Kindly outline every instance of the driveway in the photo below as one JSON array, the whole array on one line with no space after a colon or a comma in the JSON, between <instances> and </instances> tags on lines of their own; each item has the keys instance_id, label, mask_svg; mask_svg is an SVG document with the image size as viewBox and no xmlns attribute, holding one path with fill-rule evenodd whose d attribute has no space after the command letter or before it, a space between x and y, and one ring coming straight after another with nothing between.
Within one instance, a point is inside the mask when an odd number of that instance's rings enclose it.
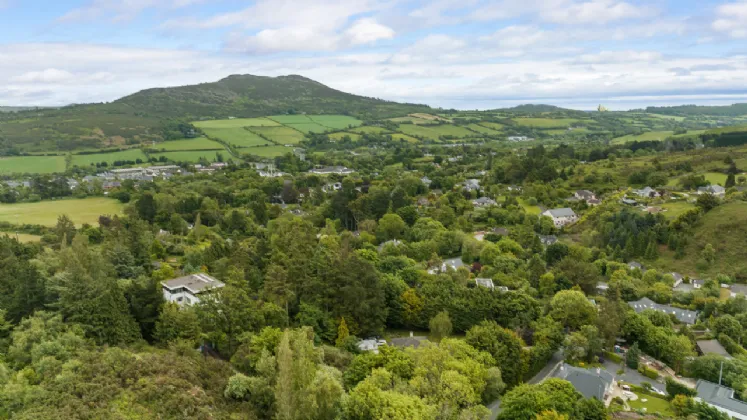
<instances>
[{"instance_id":1,"label":"driveway","mask_svg":"<svg viewBox=\"0 0 747 420\"><path fill-rule=\"evenodd\" d=\"M616 372L621 369L621 364L615 363L606 359L603 364L604 368L615 376L615 381L623 381L640 386L643 382L647 382L657 389L665 392L665 385L649 378L639 373L637 370L631 369L626 366L623 368L625 372L618 375Z\"/></svg>"}]
</instances>

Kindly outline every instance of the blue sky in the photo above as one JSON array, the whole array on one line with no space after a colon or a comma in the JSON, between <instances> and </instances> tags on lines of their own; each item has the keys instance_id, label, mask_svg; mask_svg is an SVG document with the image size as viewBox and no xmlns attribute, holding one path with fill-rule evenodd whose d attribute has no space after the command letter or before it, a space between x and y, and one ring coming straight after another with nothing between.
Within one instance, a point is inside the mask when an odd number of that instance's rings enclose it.
<instances>
[{"instance_id":1,"label":"blue sky","mask_svg":"<svg viewBox=\"0 0 747 420\"><path fill-rule=\"evenodd\" d=\"M265 75L300 74L341 90L374 97L464 109L484 109L527 103L546 103L588 110L601 103L612 109L692 103L717 104L747 102L747 0L646 0L248 0L0 0L0 105L53 105L109 101L144 88L210 82L235 73Z\"/></svg>"}]
</instances>

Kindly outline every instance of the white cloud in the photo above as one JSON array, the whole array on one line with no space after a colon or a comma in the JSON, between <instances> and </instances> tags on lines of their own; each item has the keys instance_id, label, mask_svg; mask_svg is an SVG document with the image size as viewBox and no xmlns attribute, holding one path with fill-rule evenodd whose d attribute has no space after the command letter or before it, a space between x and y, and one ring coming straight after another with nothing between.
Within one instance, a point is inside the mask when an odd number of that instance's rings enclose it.
<instances>
[{"instance_id":1,"label":"white cloud","mask_svg":"<svg viewBox=\"0 0 747 420\"><path fill-rule=\"evenodd\" d=\"M352 45L370 44L382 39L390 39L394 38L395 34L394 30L386 26L380 24L373 19L366 18L355 21L345 32L345 36Z\"/></svg>"},{"instance_id":2,"label":"white cloud","mask_svg":"<svg viewBox=\"0 0 747 420\"><path fill-rule=\"evenodd\" d=\"M175 9L185 7L205 1L206 0L92 0L85 6L73 9L68 12L59 18L58 21L63 22L73 22L97 19L100 18L109 19L113 21L126 21L134 18L144 11L151 8Z\"/></svg>"},{"instance_id":3,"label":"white cloud","mask_svg":"<svg viewBox=\"0 0 747 420\"><path fill-rule=\"evenodd\" d=\"M720 5L716 10L717 19L712 22L712 28L718 32L724 33L733 38L747 38L747 1L742 1L738 2Z\"/></svg>"},{"instance_id":4,"label":"white cloud","mask_svg":"<svg viewBox=\"0 0 747 420\"><path fill-rule=\"evenodd\" d=\"M40 71L32 71L24 73L11 79L13 82L32 83L57 83L69 81L75 77L73 74L67 71L54 68L50 68Z\"/></svg>"},{"instance_id":5,"label":"white cloud","mask_svg":"<svg viewBox=\"0 0 747 420\"><path fill-rule=\"evenodd\" d=\"M589 24L602 25L611 22L630 19L636 19L647 18L655 15L657 11L651 7L637 6L627 2L614 0L591 0L582 2L566 2L555 7L547 7L540 10L539 14L542 19L549 22L563 24Z\"/></svg>"}]
</instances>

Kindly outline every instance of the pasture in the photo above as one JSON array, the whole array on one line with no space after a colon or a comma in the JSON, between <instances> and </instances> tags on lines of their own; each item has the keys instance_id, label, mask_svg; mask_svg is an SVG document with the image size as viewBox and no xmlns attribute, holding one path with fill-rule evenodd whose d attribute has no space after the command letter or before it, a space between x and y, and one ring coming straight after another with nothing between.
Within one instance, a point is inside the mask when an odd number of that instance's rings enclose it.
<instances>
[{"instance_id":1,"label":"pasture","mask_svg":"<svg viewBox=\"0 0 747 420\"><path fill-rule=\"evenodd\" d=\"M350 130L350 131L361 134L380 134L387 133L390 131L388 130L378 126L362 126Z\"/></svg>"},{"instance_id":2,"label":"pasture","mask_svg":"<svg viewBox=\"0 0 747 420\"><path fill-rule=\"evenodd\" d=\"M294 145L300 143L304 138L303 134L300 132L291 128L283 126L279 126L277 127L252 127L251 130L255 133L264 135L273 142L279 145L292 144Z\"/></svg>"},{"instance_id":3,"label":"pasture","mask_svg":"<svg viewBox=\"0 0 747 420\"><path fill-rule=\"evenodd\" d=\"M26 156L24 157L6 157L0 158L0 174L25 173L36 173L45 174L65 171L65 156Z\"/></svg>"},{"instance_id":4,"label":"pasture","mask_svg":"<svg viewBox=\"0 0 747 420\"><path fill-rule=\"evenodd\" d=\"M398 127L400 131L406 134L417 137L422 137L428 139L438 140L442 136L449 136L457 138L475 136L477 134L463 127L445 124L441 125L424 126L409 124L402 124Z\"/></svg>"},{"instance_id":5,"label":"pasture","mask_svg":"<svg viewBox=\"0 0 747 420\"><path fill-rule=\"evenodd\" d=\"M18 225L23 224L28 224L48 226L55 226L58 216L66 214L78 227L85 223L96 225L100 215L110 215L121 214L124 205L115 199L97 197L95 198L55 200L30 203L0 204L0 220Z\"/></svg>"},{"instance_id":6,"label":"pasture","mask_svg":"<svg viewBox=\"0 0 747 420\"><path fill-rule=\"evenodd\" d=\"M239 118L235 119L218 120L198 121L191 123L200 129L233 128L263 126L277 126L281 125L277 122L267 118Z\"/></svg>"},{"instance_id":7,"label":"pasture","mask_svg":"<svg viewBox=\"0 0 747 420\"><path fill-rule=\"evenodd\" d=\"M312 123L313 121L306 115L278 115L274 116L267 117L283 125L290 124L295 124Z\"/></svg>"},{"instance_id":8,"label":"pasture","mask_svg":"<svg viewBox=\"0 0 747 420\"><path fill-rule=\"evenodd\" d=\"M562 118L558 119L548 118L514 118L513 121L517 124L521 126L533 127L542 129L563 128L567 128L573 123L579 122L581 120L570 118Z\"/></svg>"},{"instance_id":9,"label":"pasture","mask_svg":"<svg viewBox=\"0 0 747 420\"><path fill-rule=\"evenodd\" d=\"M218 139L237 148L250 147L269 145L270 141L264 139L251 130L247 127L235 127L231 128L220 128L202 129L209 137ZM252 130L270 128L276 128L274 127L261 127L251 127ZM275 126L278 128L283 128L280 126Z\"/></svg>"},{"instance_id":10,"label":"pasture","mask_svg":"<svg viewBox=\"0 0 747 420\"><path fill-rule=\"evenodd\" d=\"M317 123L311 122L306 123L292 124L285 124L286 126L306 134L311 133L323 133L327 131L331 131L332 129L324 126Z\"/></svg>"},{"instance_id":11,"label":"pasture","mask_svg":"<svg viewBox=\"0 0 747 420\"><path fill-rule=\"evenodd\" d=\"M502 133L498 131L491 128L485 127L481 125L472 123L466 126L466 128L467 128L478 133L488 135L498 135Z\"/></svg>"},{"instance_id":12,"label":"pasture","mask_svg":"<svg viewBox=\"0 0 747 420\"><path fill-rule=\"evenodd\" d=\"M105 162L110 165L116 161L131 161L135 162L139 159L143 162L147 162L147 158L141 149L128 149L128 150L99 154L73 155L73 165L81 167L95 165L96 163ZM63 163L65 157L62 155Z\"/></svg>"},{"instance_id":13,"label":"pasture","mask_svg":"<svg viewBox=\"0 0 747 420\"><path fill-rule=\"evenodd\" d=\"M197 162L202 158L204 158L211 162L218 161L217 154L220 153L226 161L232 156L225 150L205 150L203 151L179 151L160 153L156 153L149 155L152 157L159 158L163 156L171 162Z\"/></svg>"},{"instance_id":14,"label":"pasture","mask_svg":"<svg viewBox=\"0 0 747 420\"><path fill-rule=\"evenodd\" d=\"M356 127L361 125L363 122L353 117L341 115L312 115L308 116L312 121L320 125L334 129L345 129L351 127Z\"/></svg>"},{"instance_id":15,"label":"pasture","mask_svg":"<svg viewBox=\"0 0 747 420\"><path fill-rule=\"evenodd\" d=\"M338 132L330 134L327 136L332 140L339 141L343 139L343 138L347 136L348 137L353 141L358 141L362 137L360 134L347 132Z\"/></svg>"},{"instance_id":16,"label":"pasture","mask_svg":"<svg viewBox=\"0 0 747 420\"><path fill-rule=\"evenodd\" d=\"M504 127L504 125L502 124L491 122L481 122L477 125L481 126L498 131L501 131Z\"/></svg>"},{"instance_id":17,"label":"pasture","mask_svg":"<svg viewBox=\"0 0 747 420\"><path fill-rule=\"evenodd\" d=\"M26 234L27 233L4 232L0 232L0 237L8 236L13 239L17 239L20 242L25 243L29 243L40 242L42 237L38 235Z\"/></svg>"},{"instance_id":18,"label":"pasture","mask_svg":"<svg viewBox=\"0 0 747 420\"><path fill-rule=\"evenodd\" d=\"M293 151L293 149L288 147L280 146L266 146L264 147L258 147L250 148L242 150L242 154L243 153L260 157L273 157L282 156Z\"/></svg>"},{"instance_id":19,"label":"pasture","mask_svg":"<svg viewBox=\"0 0 747 420\"><path fill-rule=\"evenodd\" d=\"M201 136L201 138L176 140L158 143L151 148L155 150L166 151L204 150L219 150L224 149L224 146L214 141Z\"/></svg>"},{"instance_id":20,"label":"pasture","mask_svg":"<svg viewBox=\"0 0 747 420\"><path fill-rule=\"evenodd\" d=\"M416 143L419 141L418 139L408 135L399 133L393 133L395 134L391 134L392 140L397 141L405 141L411 143Z\"/></svg>"}]
</instances>

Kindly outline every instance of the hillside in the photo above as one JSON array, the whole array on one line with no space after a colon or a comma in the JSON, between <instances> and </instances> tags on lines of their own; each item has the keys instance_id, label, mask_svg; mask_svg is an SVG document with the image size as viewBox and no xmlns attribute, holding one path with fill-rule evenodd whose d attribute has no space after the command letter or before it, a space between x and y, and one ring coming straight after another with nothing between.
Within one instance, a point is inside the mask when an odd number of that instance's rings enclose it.
<instances>
[{"instance_id":1,"label":"hillside","mask_svg":"<svg viewBox=\"0 0 747 420\"><path fill-rule=\"evenodd\" d=\"M253 117L287 113L338 114L350 115L362 119L379 119L431 111L426 105L403 104L354 95L336 90L310 79L295 75L275 77L244 75L233 75L216 82L182 87L148 89L106 104L75 105L58 109L39 109L0 115L0 154L14 154L26 152L51 152L92 148L116 147L163 139L167 120L191 121L207 118Z\"/></svg>"},{"instance_id":2,"label":"hillside","mask_svg":"<svg viewBox=\"0 0 747 420\"><path fill-rule=\"evenodd\" d=\"M747 104L742 103L725 106L705 106L689 105L665 107L647 107L645 112L657 114L681 116L725 116L734 117L747 115Z\"/></svg>"}]
</instances>

